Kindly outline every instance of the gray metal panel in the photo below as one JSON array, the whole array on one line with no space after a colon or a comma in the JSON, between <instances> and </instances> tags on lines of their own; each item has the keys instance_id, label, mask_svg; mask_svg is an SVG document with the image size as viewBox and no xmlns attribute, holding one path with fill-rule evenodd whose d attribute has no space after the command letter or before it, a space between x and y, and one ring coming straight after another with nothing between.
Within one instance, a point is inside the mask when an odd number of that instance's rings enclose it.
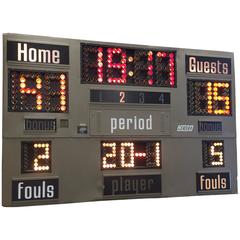
<instances>
[{"instance_id":1,"label":"gray metal panel","mask_svg":"<svg viewBox=\"0 0 240 240\"><path fill-rule=\"evenodd\" d=\"M217 51L183 49L96 42L79 40L12 34L5 34L3 38L3 138L3 206L11 206L73 202L122 198L183 196L192 195L227 193L237 193L237 167L236 144L235 89L234 64L233 53ZM124 47L139 47L147 49L157 49L176 50L177 74L177 88L164 88L133 86L120 86L80 84L80 42L103 44ZM8 112L8 69L18 69L69 72L69 113L44 113ZM162 165L161 169L101 170L100 154L100 141L112 140L161 140L161 153ZM188 116L187 111L187 78L193 79L220 80L232 80L232 113L232 117L216 116ZM63 65L35 63L27 63L8 61L6 52L8 40L69 46L70 65ZM167 92L171 93L171 102L169 106L140 105L100 104L90 103L89 93L91 89L126 90ZM162 194L148 194L104 197L103 176L143 175L161 174L162 184ZM59 198L55 200L38 200L22 202L12 202L12 180L37 179L52 178L59 177ZM21 142L30 140L43 141L52 141L52 173L21 174ZM232 59L232 75L185 73L185 55L220 57L227 57ZM211 191L199 194L196 190L196 176L197 172L230 172L231 189L224 191ZM218 168L202 168L202 140L224 140L224 148L225 166ZM120 117L131 118L136 115L147 117L153 115L153 129L149 131L118 130L111 135L110 122L111 117ZM24 132L24 118L56 118L57 124L57 131L48 133ZM222 121L223 132L198 134L198 121ZM193 125L193 131L177 132L178 125ZM80 135L77 130L80 125L88 126L88 132ZM60 128L60 120L68 120L68 127Z\"/></svg>"}]
</instances>

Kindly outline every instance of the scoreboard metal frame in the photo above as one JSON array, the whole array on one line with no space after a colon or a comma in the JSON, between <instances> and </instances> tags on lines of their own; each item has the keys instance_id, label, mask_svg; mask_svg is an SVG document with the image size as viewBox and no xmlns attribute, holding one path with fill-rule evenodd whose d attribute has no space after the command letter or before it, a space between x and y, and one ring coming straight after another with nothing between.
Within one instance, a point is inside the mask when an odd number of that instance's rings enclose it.
<instances>
[{"instance_id":1,"label":"scoreboard metal frame","mask_svg":"<svg viewBox=\"0 0 240 240\"><path fill-rule=\"evenodd\" d=\"M237 168L234 58L233 53L227 52L172 48L79 40L15 34L3 34L3 106L2 205L7 206L18 206L133 198L166 197L237 193Z\"/></svg>"}]
</instances>

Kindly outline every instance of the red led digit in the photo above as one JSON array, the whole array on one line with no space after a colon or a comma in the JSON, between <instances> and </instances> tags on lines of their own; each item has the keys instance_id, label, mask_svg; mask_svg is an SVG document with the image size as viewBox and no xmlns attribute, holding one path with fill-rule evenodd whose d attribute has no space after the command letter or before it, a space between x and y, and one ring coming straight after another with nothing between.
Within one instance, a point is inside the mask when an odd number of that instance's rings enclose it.
<instances>
[{"instance_id":1,"label":"red led digit","mask_svg":"<svg viewBox=\"0 0 240 240\"><path fill-rule=\"evenodd\" d=\"M174 68L175 62L174 57L174 53L169 53L169 65L168 63L169 67L169 73L170 85L173 86L175 85L175 77Z\"/></svg>"},{"instance_id":2,"label":"red led digit","mask_svg":"<svg viewBox=\"0 0 240 240\"><path fill-rule=\"evenodd\" d=\"M169 78L170 87L171 86L173 87L175 84L175 67L174 69L175 61L175 55L174 53L158 52L156 53L158 54L156 54L158 58L164 58L169 57L168 64L168 68L169 74L168 72Z\"/></svg>"},{"instance_id":3,"label":"red led digit","mask_svg":"<svg viewBox=\"0 0 240 240\"><path fill-rule=\"evenodd\" d=\"M148 52L148 58L147 56L148 62L148 73L147 71L148 77L148 83L149 85L153 85L154 81L153 83L153 62L152 64L153 58L153 52L151 51Z\"/></svg>"},{"instance_id":4,"label":"red led digit","mask_svg":"<svg viewBox=\"0 0 240 240\"><path fill-rule=\"evenodd\" d=\"M107 69L108 75L108 79L106 80L110 83L113 83L122 84L126 83L127 74L126 71L126 53L121 50L123 49L119 48L108 48L107 50L108 56L107 54L108 71ZM119 69L119 70L121 73L121 77L116 77L112 76L115 74L111 74L109 70L111 69ZM114 55L120 55L121 57L121 59L119 63L114 62L113 59Z\"/></svg>"}]
</instances>

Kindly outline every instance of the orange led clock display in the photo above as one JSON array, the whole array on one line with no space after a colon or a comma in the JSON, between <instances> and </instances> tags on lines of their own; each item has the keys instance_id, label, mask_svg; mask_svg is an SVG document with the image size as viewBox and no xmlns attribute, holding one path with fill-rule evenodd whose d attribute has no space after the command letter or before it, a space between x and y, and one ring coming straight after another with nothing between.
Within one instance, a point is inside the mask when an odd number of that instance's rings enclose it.
<instances>
[{"instance_id":1,"label":"orange led clock display","mask_svg":"<svg viewBox=\"0 0 240 240\"><path fill-rule=\"evenodd\" d=\"M102 169L119 169L153 168L161 168L161 145L160 141L126 141L120 142L122 141L116 141L110 142L101 142L101 161Z\"/></svg>"}]
</instances>

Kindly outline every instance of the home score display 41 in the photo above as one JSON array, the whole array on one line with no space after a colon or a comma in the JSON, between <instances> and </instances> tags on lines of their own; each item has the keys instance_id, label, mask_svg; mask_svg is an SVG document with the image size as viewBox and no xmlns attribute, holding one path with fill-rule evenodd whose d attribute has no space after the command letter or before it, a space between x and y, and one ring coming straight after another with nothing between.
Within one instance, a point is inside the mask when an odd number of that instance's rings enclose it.
<instances>
[{"instance_id":1,"label":"home score display 41","mask_svg":"<svg viewBox=\"0 0 240 240\"><path fill-rule=\"evenodd\" d=\"M237 172L236 139L234 59L232 52L210 51L98 42L14 34L4 34L3 39L4 60L3 77L3 206L18 206L114 199L181 196L237 193Z\"/></svg>"}]
</instances>

